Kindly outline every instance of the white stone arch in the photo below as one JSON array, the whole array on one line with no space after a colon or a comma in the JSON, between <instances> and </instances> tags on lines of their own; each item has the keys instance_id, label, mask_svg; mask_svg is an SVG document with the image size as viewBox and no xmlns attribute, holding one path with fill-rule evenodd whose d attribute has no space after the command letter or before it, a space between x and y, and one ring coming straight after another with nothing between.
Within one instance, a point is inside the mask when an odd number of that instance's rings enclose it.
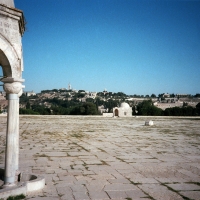
<instances>
[{"instance_id":1,"label":"white stone arch","mask_svg":"<svg viewBox=\"0 0 200 200\"><path fill-rule=\"evenodd\" d=\"M0 33L0 64L2 67L3 71L3 75L6 77L19 78L17 79L21 78L22 71L21 68L21 60L17 54L17 53L11 43Z\"/></svg>"}]
</instances>

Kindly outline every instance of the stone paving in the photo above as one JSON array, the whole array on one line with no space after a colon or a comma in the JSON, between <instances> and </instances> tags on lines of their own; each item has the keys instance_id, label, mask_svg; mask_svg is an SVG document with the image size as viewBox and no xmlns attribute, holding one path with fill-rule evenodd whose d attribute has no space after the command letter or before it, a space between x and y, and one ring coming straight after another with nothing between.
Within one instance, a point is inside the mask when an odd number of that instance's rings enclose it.
<instances>
[{"instance_id":1,"label":"stone paving","mask_svg":"<svg viewBox=\"0 0 200 200\"><path fill-rule=\"evenodd\" d=\"M176 118L148 117L112 118L77 116L20 116L20 171L43 175L46 181L46 186L42 191L28 195L25 199L38 200L100 200L117 199L136 200L142 199L167 200L200 200L200 119L188 118ZM0 116L0 168L4 168L6 117ZM144 126L145 120L154 120L154 126Z\"/></svg>"}]
</instances>

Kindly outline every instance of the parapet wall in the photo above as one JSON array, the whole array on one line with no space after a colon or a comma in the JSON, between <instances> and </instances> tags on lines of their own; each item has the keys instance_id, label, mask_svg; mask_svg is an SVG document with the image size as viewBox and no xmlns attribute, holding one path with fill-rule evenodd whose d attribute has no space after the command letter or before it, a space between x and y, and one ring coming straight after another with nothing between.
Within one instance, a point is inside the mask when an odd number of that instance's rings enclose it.
<instances>
[{"instance_id":1,"label":"parapet wall","mask_svg":"<svg viewBox=\"0 0 200 200\"><path fill-rule=\"evenodd\" d=\"M113 113L103 113L103 117L113 117Z\"/></svg>"}]
</instances>

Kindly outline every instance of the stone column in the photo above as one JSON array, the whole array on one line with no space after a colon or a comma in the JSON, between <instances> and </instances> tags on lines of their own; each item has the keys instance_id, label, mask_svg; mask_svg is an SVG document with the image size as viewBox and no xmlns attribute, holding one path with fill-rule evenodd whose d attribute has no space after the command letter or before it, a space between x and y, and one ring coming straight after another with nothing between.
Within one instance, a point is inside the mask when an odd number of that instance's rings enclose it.
<instances>
[{"instance_id":1,"label":"stone column","mask_svg":"<svg viewBox=\"0 0 200 200\"><path fill-rule=\"evenodd\" d=\"M4 187L8 186L12 186L15 185L16 179L16 177L19 173L18 168L20 167L18 166L19 160L19 99L18 94L21 92L22 86L21 82L14 82L10 83L4 83L4 89L7 95L8 105L7 123L6 142L6 146L5 165L4 186Z\"/></svg>"}]
</instances>

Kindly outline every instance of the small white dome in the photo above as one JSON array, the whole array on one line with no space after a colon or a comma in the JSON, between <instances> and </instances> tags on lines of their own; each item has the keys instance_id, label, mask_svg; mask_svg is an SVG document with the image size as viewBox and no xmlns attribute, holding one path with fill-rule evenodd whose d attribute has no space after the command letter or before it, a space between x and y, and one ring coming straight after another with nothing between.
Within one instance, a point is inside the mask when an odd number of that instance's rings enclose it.
<instances>
[{"instance_id":1,"label":"small white dome","mask_svg":"<svg viewBox=\"0 0 200 200\"><path fill-rule=\"evenodd\" d=\"M129 104L124 102L122 103L121 103L120 107L126 108L130 108Z\"/></svg>"}]
</instances>

